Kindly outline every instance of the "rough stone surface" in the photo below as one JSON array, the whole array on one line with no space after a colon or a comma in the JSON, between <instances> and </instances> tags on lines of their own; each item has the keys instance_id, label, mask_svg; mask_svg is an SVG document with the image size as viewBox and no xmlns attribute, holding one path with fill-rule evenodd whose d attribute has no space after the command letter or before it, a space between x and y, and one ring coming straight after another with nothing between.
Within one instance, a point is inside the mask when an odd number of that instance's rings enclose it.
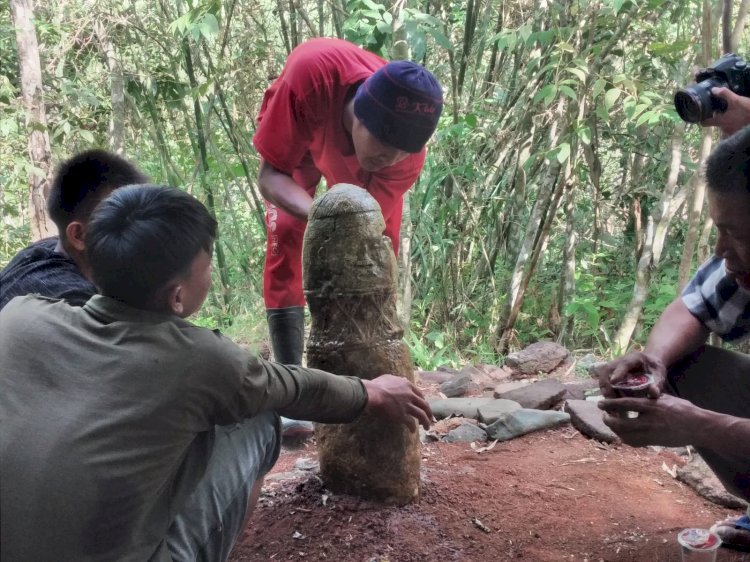
<instances>
[{"instance_id":1,"label":"rough stone surface","mask_svg":"<svg viewBox=\"0 0 750 562\"><path fill-rule=\"evenodd\" d=\"M565 404L565 411L570 414L572 425L584 435L603 442L610 443L619 443L621 440L609 427L604 424L602 417L602 412L595 402L583 400L567 400Z\"/></svg>"},{"instance_id":2,"label":"rough stone surface","mask_svg":"<svg viewBox=\"0 0 750 562\"><path fill-rule=\"evenodd\" d=\"M397 310L397 265L390 240L383 235L385 224L378 202L365 190L354 185L338 184L312 203L303 243L303 286L312 321L306 349L307 365L340 375L356 374L367 381L387 372L414 381L414 371ZM418 432L366 412L351 424L316 424L315 433L320 463L320 476L333 493L345 493L388 504L403 505L418 499L421 489L420 471L421 451Z\"/></svg>"},{"instance_id":3,"label":"rough stone surface","mask_svg":"<svg viewBox=\"0 0 750 562\"><path fill-rule=\"evenodd\" d=\"M489 439L504 441L532 432L565 424L570 421L570 417L566 412L552 411L547 411L528 409L520 409L506 415L487 427L486 430Z\"/></svg>"},{"instance_id":4,"label":"rough stone surface","mask_svg":"<svg viewBox=\"0 0 750 562\"><path fill-rule=\"evenodd\" d=\"M481 406L493 401L493 399L488 397L480 397L470 398L460 398L438 399L428 400L434 416L438 420L452 416L458 416L467 418L478 419L478 408Z\"/></svg>"},{"instance_id":5,"label":"rough stone surface","mask_svg":"<svg viewBox=\"0 0 750 562\"><path fill-rule=\"evenodd\" d=\"M727 492L719 480L699 455L694 454L693 458L685 465L677 470L677 479L683 482L692 488L700 495L710 501L719 505L729 508L746 508L747 502Z\"/></svg>"},{"instance_id":6,"label":"rough stone surface","mask_svg":"<svg viewBox=\"0 0 750 562\"><path fill-rule=\"evenodd\" d=\"M520 351L509 354L506 359L505 365L511 369L514 377L523 378L536 375L539 373L548 373L554 370L564 360L568 357L569 353L567 349L553 342L537 342Z\"/></svg>"},{"instance_id":7,"label":"rough stone surface","mask_svg":"<svg viewBox=\"0 0 750 562\"><path fill-rule=\"evenodd\" d=\"M317 471L319 468L319 463L312 459L303 457L298 459L295 463L294 468L298 470L311 471Z\"/></svg>"},{"instance_id":8,"label":"rough stone surface","mask_svg":"<svg viewBox=\"0 0 750 562\"><path fill-rule=\"evenodd\" d=\"M447 398L458 397L465 395L469 389L471 382L471 377L464 374L460 374L440 385L440 390Z\"/></svg>"},{"instance_id":9,"label":"rough stone surface","mask_svg":"<svg viewBox=\"0 0 750 562\"><path fill-rule=\"evenodd\" d=\"M599 386L598 381L591 379L586 379L569 383L565 383L566 393L563 398L565 400L585 400L586 396L598 394Z\"/></svg>"},{"instance_id":10,"label":"rough stone surface","mask_svg":"<svg viewBox=\"0 0 750 562\"><path fill-rule=\"evenodd\" d=\"M450 373L446 371L416 371L414 375L421 380L433 384L441 384L453 378L455 375L454 373Z\"/></svg>"},{"instance_id":11,"label":"rough stone surface","mask_svg":"<svg viewBox=\"0 0 750 562\"><path fill-rule=\"evenodd\" d=\"M477 386L479 390L491 390L498 384L503 381L507 381L511 375L511 371L498 366L485 364L463 367L461 374L469 375L473 384Z\"/></svg>"},{"instance_id":12,"label":"rough stone surface","mask_svg":"<svg viewBox=\"0 0 750 562\"><path fill-rule=\"evenodd\" d=\"M501 399L497 399L479 407L478 412L479 421L488 425L493 423L503 416L511 412L521 409L521 405L518 403L511 400Z\"/></svg>"},{"instance_id":13,"label":"rough stone surface","mask_svg":"<svg viewBox=\"0 0 750 562\"><path fill-rule=\"evenodd\" d=\"M599 363L602 360L598 358L593 354L590 353L585 355L577 360L577 367L582 370L588 372L591 367Z\"/></svg>"},{"instance_id":14,"label":"rough stone surface","mask_svg":"<svg viewBox=\"0 0 750 562\"><path fill-rule=\"evenodd\" d=\"M462 425L452 430L444 437L444 441L449 442L462 442L485 441L487 437L487 435L485 431L474 424L470 423L463 423Z\"/></svg>"},{"instance_id":15,"label":"rough stone surface","mask_svg":"<svg viewBox=\"0 0 750 562\"><path fill-rule=\"evenodd\" d=\"M543 410L550 408L559 402L566 393L566 387L556 379L547 379L529 384L514 390L497 395L497 397L515 401L519 403L523 408Z\"/></svg>"},{"instance_id":16,"label":"rough stone surface","mask_svg":"<svg viewBox=\"0 0 750 562\"><path fill-rule=\"evenodd\" d=\"M526 380L518 380L516 381L510 381L502 383L494 387L494 391L493 395L497 398L508 392L528 385L530 382Z\"/></svg>"}]
</instances>

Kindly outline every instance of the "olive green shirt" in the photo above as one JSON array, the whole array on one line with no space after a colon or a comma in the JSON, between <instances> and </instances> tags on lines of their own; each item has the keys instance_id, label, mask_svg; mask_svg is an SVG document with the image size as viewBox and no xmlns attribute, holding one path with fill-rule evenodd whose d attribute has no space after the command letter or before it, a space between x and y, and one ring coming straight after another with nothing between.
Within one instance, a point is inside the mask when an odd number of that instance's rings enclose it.
<instances>
[{"instance_id":1,"label":"olive green shirt","mask_svg":"<svg viewBox=\"0 0 750 562\"><path fill-rule=\"evenodd\" d=\"M348 422L359 416L368 397L360 379L336 376L321 371L271 363L250 354L216 332L195 326L177 317L134 309L102 296L94 296L80 309L61 301L30 296L13 299L0 313L0 546L3 562L170 560L164 542L171 521L204 471L212 443L208 437L214 425L231 424L269 409L294 418L325 422ZM204 465L184 462L189 452L194 458L196 447L205 447Z\"/></svg>"}]
</instances>

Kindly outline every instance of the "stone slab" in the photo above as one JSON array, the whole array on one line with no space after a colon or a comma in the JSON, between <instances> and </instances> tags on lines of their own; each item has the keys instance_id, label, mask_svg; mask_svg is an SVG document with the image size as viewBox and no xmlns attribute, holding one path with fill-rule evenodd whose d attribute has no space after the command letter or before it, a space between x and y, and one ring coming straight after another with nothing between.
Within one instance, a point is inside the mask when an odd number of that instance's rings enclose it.
<instances>
[{"instance_id":1,"label":"stone slab","mask_svg":"<svg viewBox=\"0 0 750 562\"><path fill-rule=\"evenodd\" d=\"M486 431L489 439L501 441L506 441L519 436L532 432L544 429L555 427L566 424L570 421L570 416L566 412L537 410L529 409L520 409L506 415L487 427Z\"/></svg>"},{"instance_id":2,"label":"stone slab","mask_svg":"<svg viewBox=\"0 0 750 562\"><path fill-rule=\"evenodd\" d=\"M550 408L559 402L565 394L566 390L565 386L556 379L545 379L496 396L498 398L502 398L518 402L523 408L543 410Z\"/></svg>"},{"instance_id":3,"label":"stone slab","mask_svg":"<svg viewBox=\"0 0 750 562\"><path fill-rule=\"evenodd\" d=\"M518 403L511 400L501 399L497 399L479 407L478 412L478 420L488 425L492 424L500 418L509 413L520 409L523 407Z\"/></svg>"},{"instance_id":4,"label":"stone slab","mask_svg":"<svg viewBox=\"0 0 750 562\"><path fill-rule=\"evenodd\" d=\"M565 404L565 411L570 414L572 425L582 434L602 442L611 443L619 443L621 440L609 427L604 424L602 417L603 412L599 408L595 402L583 400L567 400Z\"/></svg>"},{"instance_id":5,"label":"stone slab","mask_svg":"<svg viewBox=\"0 0 750 562\"><path fill-rule=\"evenodd\" d=\"M478 408L494 399L487 397L471 397L469 398L458 398L438 399L428 400L431 408L436 419L443 419L452 416L457 416L474 419L478 419Z\"/></svg>"}]
</instances>

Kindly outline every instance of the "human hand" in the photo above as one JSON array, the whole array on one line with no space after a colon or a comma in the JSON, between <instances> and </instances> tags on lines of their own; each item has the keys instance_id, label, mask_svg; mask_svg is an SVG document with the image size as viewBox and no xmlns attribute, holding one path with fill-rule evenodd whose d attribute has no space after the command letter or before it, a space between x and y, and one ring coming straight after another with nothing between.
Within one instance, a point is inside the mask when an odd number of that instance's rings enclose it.
<instances>
[{"instance_id":1,"label":"human hand","mask_svg":"<svg viewBox=\"0 0 750 562\"><path fill-rule=\"evenodd\" d=\"M393 422L406 425L413 433L417 428L417 422L422 425L425 429L429 429L432 418L431 408L424 398L420 390L405 378L386 374L371 380L362 380L368 394L368 402L366 411Z\"/></svg>"},{"instance_id":2,"label":"human hand","mask_svg":"<svg viewBox=\"0 0 750 562\"><path fill-rule=\"evenodd\" d=\"M632 352L610 362L601 364L592 370L592 374L598 379L602 395L610 399L619 397L617 391L612 388L612 384L624 381L631 376L646 374L651 374L654 379L648 390L648 398L659 398L666 381L666 368L658 358L642 352Z\"/></svg>"},{"instance_id":3,"label":"human hand","mask_svg":"<svg viewBox=\"0 0 750 562\"><path fill-rule=\"evenodd\" d=\"M706 127L714 126L719 128L722 132L724 136L730 136L742 128L750 123L750 98L739 96L729 89L724 87L715 87L711 89L711 94L715 97L722 99L726 105L726 110L722 112L715 112L712 117L701 122L700 125Z\"/></svg>"},{"instance_id":4,"label":"human hand","mask_svg":"<svg viewBox=\"0 0 750 562\"><path fill-rule=\"evenodd\" d=\"M602 400L598 402L598 407L604 411L603 420L626 444L637 447L650 445L673 446L685 446L691 444L696 435L694 422L700 409L688 401L664 393L656 400L645 398L621 398ZM624 417L627 411L639 412L637 418Z\"/></svg>"}]
</instances>

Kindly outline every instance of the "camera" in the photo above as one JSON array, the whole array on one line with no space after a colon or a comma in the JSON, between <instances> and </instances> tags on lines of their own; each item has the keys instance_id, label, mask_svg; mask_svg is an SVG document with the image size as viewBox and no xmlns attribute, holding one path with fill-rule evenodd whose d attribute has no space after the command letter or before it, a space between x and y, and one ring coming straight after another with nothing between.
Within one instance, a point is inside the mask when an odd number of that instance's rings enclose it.
<instances>
[{"instance_id":1,"label":"camera","mask_svg":"<svg viewBox=\"0 0 750 562\"><path fill-rule=\"evenodd\" d=\"M698 123L712 117L715 112L722 112L727 109L725 101L712 95L710 90L715 87L726 87L738 95L750 98L750 68L745 60L734 54L730 53L723 56L707 68L699 71L696 75L696 84L680 89L675 93L674 102L677 112L684 121L690 123Z\"/></svg>"}]
</instances>

